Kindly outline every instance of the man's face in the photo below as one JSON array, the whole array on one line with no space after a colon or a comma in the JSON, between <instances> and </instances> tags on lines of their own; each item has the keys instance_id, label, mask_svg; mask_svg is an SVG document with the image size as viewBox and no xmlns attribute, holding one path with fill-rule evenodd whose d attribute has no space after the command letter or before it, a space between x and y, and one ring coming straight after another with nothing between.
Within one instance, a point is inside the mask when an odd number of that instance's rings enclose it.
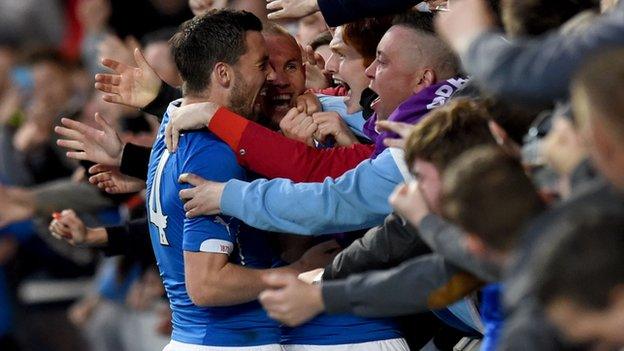
<instances>
[{"instance_id":1,"label":"man's face","mask_svg":"<svg viewBox=\"0 0 624 351\"><path fill-rule=\"evenodd\" d=\"M610 306L603 310L595 310L584 307L567 298L558 298L546 308L547 316L569 341L576 343L587 343L598 342L610 344L617 347L624 347L624 335L621 330L624 330L624 310L615 306Z\"/></svg>"},{"instance_id":2,"label":"man's face","mask_svg":"<svg viewBox=\"0 0 624 351\"><path fill-rule=\"evenodd\" d=\"M440 214L440 197L442 185L440 174L437 168L433 163L420 159L416 159L412 168L412 172L418 182L418 186L424 197L430 210L436 214Z\"/></svg>"},{"instance_id":3,"label":"man's face","mask_svg":"<svg viewBox=\"0 0 624 351\"><path fill-rule=\"evenodd\" d=\"M270 65L275 74L271 75L267 81L267 89L263 104L263 111L265 116L270 119L272 125L278 125L281 120L290 109L295 106L296 98L305 91L305 71L303 66L301 50L295 41L283 35L277 35L269 34L264 36L269 54L269 59Z\"/></svg>"},{"instance_id":4,"label":"man's face","mask_svg":"<svg viewBox=\"0 0 624 351\"><path fill-rule=\"evenodd\" d=\"M394 26L383 36L378 46L376 59L366 70L366 74L370 80L370 88L380 96L371 106L377 112L379 119L386 119L401 103L409 98L412 94L417 92L418 81L417 77L424 72L417 65L418 58L413 57L414 50L413 45L417 37L412 30L401 26Z\"/></svg>"},{"instance_id":5,"label":"man's face","mask_svg":"<svg viewBox=\"0 0 624 351\"><path fill-rule=\"evenodd\" d=\"M258 32L250 31L246 33L246 53L240 57L238 62L233 66L234 76L228 104L230 109L246 117L252 117L256 100L266 80L268 75L272 72L268 63L268 54L263 36Z\"/></svg>"},{"instance_id":6,"label":"man's face","mask_svg":"<svg viewBox=\"0 0 624 351\"><path fill-rule=\"evenodd\" d=\"M596 167L605 177L611 183L619 189L624 190L624 155L622 155L622 142L618 135L618 128L608 123L609 118L602 115L591 100L582 90L574 89L572 99L575 110L575 115L578 119L581 136L589 153L591 159Z\"/></svg>"},{"instance_id":7,"label":"man's face","mask_svg":"<svg viewBox=\"0 0 624 351\"><path fill-rule=\"evenodd\" d=\"M332 53L326 64L325 69L332 74L334 79L340 84L346 87L349 91L345 101L349 113L354 113L361 110L360 101L362 91L369 85L369 79L365 76L364 58L358 53L356 49L346 44L343 40L343 27L338 27L335 32L332 40L330 46Z\"/></svg>"}]
</instances>

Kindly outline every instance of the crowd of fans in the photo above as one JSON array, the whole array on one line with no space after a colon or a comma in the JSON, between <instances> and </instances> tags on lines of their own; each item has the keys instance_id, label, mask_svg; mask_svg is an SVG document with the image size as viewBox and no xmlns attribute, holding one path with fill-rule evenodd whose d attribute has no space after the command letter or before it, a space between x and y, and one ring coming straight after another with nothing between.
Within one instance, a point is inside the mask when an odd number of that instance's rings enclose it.
<instances>
[{"instance_id":1,"label":"crowd of fans","mask_svg":"<svg viewBox=\"0 0 624 351\"><path fill-rule=\"evenodd\" d=\"M32 0L0 2L0 350L330 351L351 350L614 350L624 348L624 160L624 2L613 0L144 0Z\"/></svg>"}]
</instances>

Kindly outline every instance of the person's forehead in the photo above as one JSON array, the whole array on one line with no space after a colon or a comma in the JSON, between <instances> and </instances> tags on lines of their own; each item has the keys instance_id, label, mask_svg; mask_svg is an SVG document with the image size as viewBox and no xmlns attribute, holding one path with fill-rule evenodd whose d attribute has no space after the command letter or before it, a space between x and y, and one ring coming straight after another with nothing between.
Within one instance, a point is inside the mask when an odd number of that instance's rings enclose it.
<instances>
[{"instance_id":1,"label":"person's forehead","mask_svg":"<svg viewBox=\"0 0 624 351\"><path fill-rule=\"evenodd\" d=\"M302 61L302 54L300 48L294 40L290 40L284 35L265 35L266 45L272 60L273 58L280 58L289 61L295 60L296 61Z\"/></svg>"}]
</instances>

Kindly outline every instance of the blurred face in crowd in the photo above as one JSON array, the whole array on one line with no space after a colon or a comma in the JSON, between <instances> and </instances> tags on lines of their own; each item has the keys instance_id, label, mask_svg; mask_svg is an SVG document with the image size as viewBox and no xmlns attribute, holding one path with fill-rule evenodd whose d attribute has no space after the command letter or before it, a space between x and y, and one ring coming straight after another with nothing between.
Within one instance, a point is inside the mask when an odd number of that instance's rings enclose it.
<instances>
[{"instance_id":1,"label":"blurred face in crowd","mask_svg":"<svg viewBox=\"0 0 624 351\"><path fill-rule=\"evenodd\" d=\"M418 37L412 30L402 26L393 26L382 38L378 46L377 56L375 60L366 70L366 75L371 79L370 88L380 96L371 106L377 113L379 119L386 119L399 105L413 94L421 90L424 86L421 78L423 71L420 66L418 57L414 57L414 53L419 51L414 46L418 46Z\"/></svg>"},{"instance_id":2,"label":"blurred face in crowd","mask_svg":"<svg viewBox=\"0 0 624 351\"><path fill-rule=\"evenodd\" d=\"M624 314L624 297L621 293L617 294L613 293L611 304L604 309L595 309L586 307L579 304L568 298L558 298L546 308L547 315L554 324L564 335L569 340L575 343L586 343L595 342L606 343L615 348L624 346Z\"/></svg>"},{"instance_id":3,"label":"blurred face in crowd","mask_svg":"<svg viewBox=\"0 0 624 351\"><path fill-rule=\"evenodd\" d=\"M348 89L349 91L345 101L349 113L354 113L361 110L360 101L362 91L368 86L369 80L365 74L364 59L355 48L346 44L343 39L343 27L338 27L335 32L332 40L330 46L332 54L326 63L325 69L329 72L338 83Z\"/></svg>"},{"instance_id":4,"label":"blurred face in crowd","mask_svg":"<svg viewBox=\"0 0 624 351\"><path fill-rule=\"evenodd\" d=\"M586 95L583 91L574 90L572 99L575 110L575 116L578 117L580 132L594 165L605 177L609 182L619 189L624 190L624 147L621 136L623 134L622 127L617 123L612 122L599 111Z\"/></svg>"},{"instance_id":5,"label":"blurred face in crowd","mask_svg":"<svg viewBox=\"0 0 624 351\"><path fill-rule=\"evenodd\" d=\"M314 51L320 55L323 58L324 62L327 62L332 53L331 49L330 49L329 45L322 45L318 47L314 50Z\"/></svg>"},{"instance_id":6,"label":"blurred face in crowd","mask_svg":"<svg viewBox=\"0 0 624 351\"><path fill-rule=\"evenodd\" d=\"M11 82L11 70L13 66L14 60L14 54L11 49L7 48L0 47L0 93L4 91L4 89L8 88Z\"/></svg>"},{"instance_id":7,"label":"blurred face in crowd","mask_svg":"<svg viewBox=\"0 0 624 351\"><path fill-rule=\"evenodd\" d=\"M264 99L263 108L264 115L268 118L274 126L277 126L284 116L295 104L297 97L305 91L305 71L303 65L301 51L294 38L285 35L265 34L264 36L266 41L270 65L275 74L269 77L267 84L266 95Z\"/></svg>"},{"instance_id":8,"label":"blurred face in crowd","mask_svg":"<svg viewBox=\"0 0 624 351\"><path fill-rule=\"evenodd\" d=\"M440 213L440 197L442 186L442 180L439 171L433 163L417 158L412 168L412 173L418 182L418 187L423 195L430 210L435 213Z\"/></svg>"},{"instance_id":9,"label":"blurred face in crowd","mask_svg":"<svg viewBox=\"0 0 624 351\"><path fill-rule=\"evenodd\" d=\"M296 37L298 42L304 47L310 43L317 36L327 30L327 25L320 11L299 20L298 25L298 32Z\"/></svg>"},{"instance_id":10,"label":"blurred face in crowd","mask_svg":"<svg viewBox=\"0 0 624 351\"><path fill-rule=\"evenodd\" d=\"M586 154L585 150L578 135L571 121L562 116L554 116L552 128L549 132L541 146L541 152L547 164L552 168L560 175L569 175L584 158Z\"/></svg>"},{"instance_id":11,"label":"blurred face in crowd","mask_svg":"<svg viewBox=\"0 0 624 351\"><path fill-rule=\"evenodd\" d=\"M235 112L248 117L253 115L254 108L258 96L267 79L272 79L273 72L268 61L268 53L263 36L259 32L251 31L246 32L246 53L240 57L237 63L232 67L234 71L234 77L230 93L228 106Z\"/></svg>"},{"instance_id":12,"label":"blurred face in crowd","mask_svg":"<svg viewBox=\"0 0 624 351\"><path fill-rule=\"evenodd\" d=\"M34 100L40 101L52 105L63 108L70 96L71 87L70 76L65 70L53 62L41 61L32 65L32 74L34 85L34 89L33 96Z\"/></svg>"},{"instance_id":13,"label":"blurred face in crowd","mask_svg":"<svg viewBox=\"0 0 624 351\"><path fill-rule=\"evenodd\" d=\"M171 53L170 46L166 40L161 42L155 42L145 46L144 55L147 61L161 78L168 84L174 86L181 86L182 80L180 76Z\"/></svg>"}]
</instances>

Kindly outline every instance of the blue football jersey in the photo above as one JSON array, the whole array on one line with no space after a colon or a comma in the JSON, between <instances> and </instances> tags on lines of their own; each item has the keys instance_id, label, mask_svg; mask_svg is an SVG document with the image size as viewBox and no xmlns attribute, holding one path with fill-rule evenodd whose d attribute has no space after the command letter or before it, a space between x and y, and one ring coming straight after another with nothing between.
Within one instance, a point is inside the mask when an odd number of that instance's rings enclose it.
<instances>
[{"instance_id":1,"label":"blue football jersey","mask_svg":"<svg viewBox=\"0 0 624 351\"><path fill-rule=\"evenodd\" d=\"M169 120L169 114L180 104L179 99L170 105L165 115L152 150L148 172L147 189L147 206L151 239L161 276L170 302L173 318L172 340L192 344L215 346L253 346L279 343L280 333L278 325L268 317L257 301L226 307L201 307L194 305L187 293L185 282L183 251L228 254L230 262L255 268L270 268L273 262L272 251L262 236L245 229L238 220L225 216L203 216L187 220L178 192L190 185L177 182L182 173L192 173L209 180L223 182L232 179L245 179L245 171L237 163L235 155L228 146L208 131L191 132L181 136L178 149L173 155L166 150L163 133Z\"/></svg>"}]
</instances>

